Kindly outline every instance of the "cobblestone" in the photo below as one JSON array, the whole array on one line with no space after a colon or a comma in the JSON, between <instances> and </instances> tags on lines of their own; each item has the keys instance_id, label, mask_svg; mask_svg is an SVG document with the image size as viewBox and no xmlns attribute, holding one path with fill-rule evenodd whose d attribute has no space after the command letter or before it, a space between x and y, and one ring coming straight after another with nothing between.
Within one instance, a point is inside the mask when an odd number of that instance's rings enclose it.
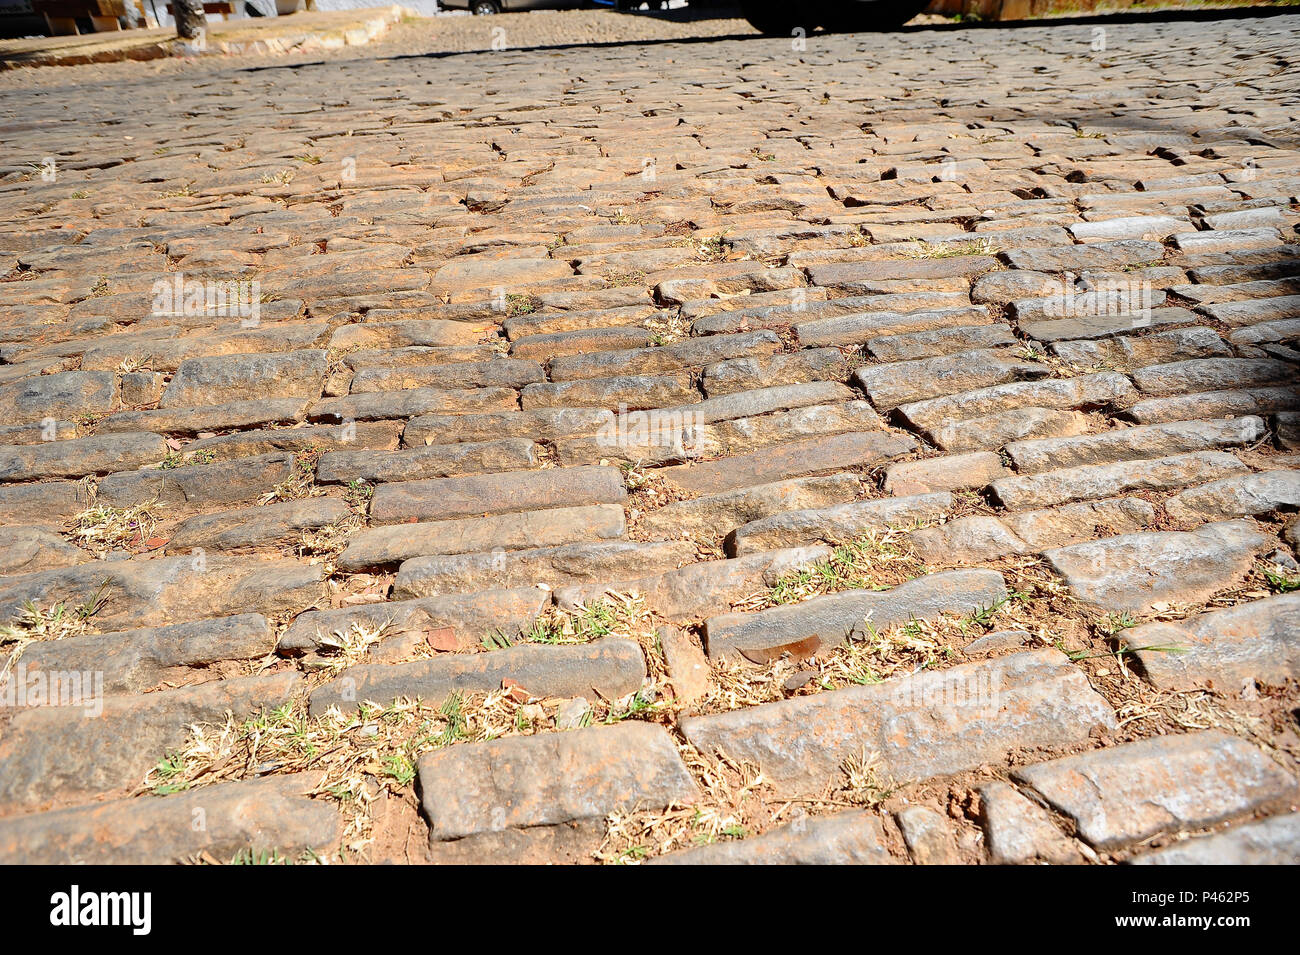
<instances>
[{"instance_id":1,"label":"cobblestone","mask_svg":"<svg viewBox=\"0 0 1300 955\"><path fill-rule=\"evenodd\" d=\"M1294 861L1297 680L1295 578L1300 266L1295 14L1126 18L1106 27L1106 52L1077 21L761 38L731 19L686 22L578 11L455 21L443 36L403 23L373 45L265 60L231 56L5 71L0 81L0 764L0 858L12 862L223 861L268 845L336 860L778 862ZM605 46L548 45L575 30ZM186 827L196 806L210 814L206 834Z\"/></svg>"},{"instance_id":2,"label":"cobblestone","mask_svg":"<svg viewBox=\"0 0 1300 955\"><path fill-rule=\"evenodd\" d=\"M1086 739L1095 729L1114 727L1114 718L1104 701L1089 688L1083 676L1054 651L1031 651L991 661L961 665L940 673L924 674L887 684L842 690L715 715L686 718L682 725L686 738L699 748L754 762L782 793L822 787L838 778L844 761L866 750L880 754L884 772L894 780L923 779L972 769L1018 747L1065 745ZM982 701L980 693L962 694L985 679L998 691Z\"/></svg>"},{"instance_id":3,"label":"cobblestone","mask_svg":"<svg viewBox=\"0 0 1300 955\"><path fill-rule=\"evenodd\" d=\"M1245 814L1272 801L1284 800L1295 790L1295 780L1248 742L1216 732L1206 732L1142 741L1103 751L1036 765L1017 772L1016 776L1039 792L1046 800L1076 823L1080 836L1097 848L1117 848L1163 833L1197 828Z\"/></svg>"}]
</instances>

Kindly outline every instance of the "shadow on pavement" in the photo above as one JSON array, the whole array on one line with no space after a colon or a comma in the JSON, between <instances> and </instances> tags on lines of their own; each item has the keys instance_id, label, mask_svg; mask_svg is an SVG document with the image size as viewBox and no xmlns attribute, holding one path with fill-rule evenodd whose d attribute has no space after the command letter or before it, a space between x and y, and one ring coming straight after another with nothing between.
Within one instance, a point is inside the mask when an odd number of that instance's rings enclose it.
<instances>
[{"instance_id":1,"label":"shadow on pavement","mask_svg":"<svg viewBox=\"0 0 1300 955\"><path fill-rule=\"evenodd\" d=\"M904 34L979 30L1011 31L1032 28L1105 24L1195 22L1253 19L1298 13L1300 8L1288 5L1225 8L1149 10L1137 12L1102 13L1076 16L1003 21L967 21L907 26L879 33L895 32ZM721 41L774 39L755 32L747 32L697 37L673 37L608 41L560 43L512 47L506 53L534 52L669 45L707 44ZM647 17L673 22L692 22L704 20L742 18L738 5L698 5L670 10L647 10L624 12L625 16ZM481 50L457 50L377 56L373 59L392 61L473 56L489 53L500 56L503 51ZM291 64L269 64L243 68L239 72L254 72L325 65L326 60Z\"/></svg>"},{"instance_id":2,"label":"shadow on pavement","mask_svg":"<svg viewBox=\"0 0 1300 955\"><path fill-rule=\"evenodd\" d=\"M1057 17L1002 21L967 20L906 26L891 32L910 32L985 29L1003 30L1058 25L1068 25L1158 22L1203 21L1256 18L1263 16L1293 14L1300 12L1296 6L1271 4L1226 8L1164 9L1104 12ZM691 22L710 19L743 18L739 4L709 4L705 3L669 10L642 10L625 14L673 22Z\"/></svg>"}]
</instances>

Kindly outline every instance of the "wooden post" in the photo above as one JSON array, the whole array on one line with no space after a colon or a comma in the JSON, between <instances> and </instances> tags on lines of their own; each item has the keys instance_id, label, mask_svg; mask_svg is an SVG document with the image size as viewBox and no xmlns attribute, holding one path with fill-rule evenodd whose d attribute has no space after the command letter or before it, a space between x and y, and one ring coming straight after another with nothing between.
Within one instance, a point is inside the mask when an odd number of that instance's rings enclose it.
<instances>
[{"instance_id":1,"label":"wooden post","mask_svg":"<svg viewBox=\"0 0 1300 955\"><path fill-rule=\"evenodd\" d=\"M175 18L178 38L192 40L197 38L204 33L206 24L202 0L172 0L172 6Z\"/></svg>"},{"instance_id":2,"label":"wooden post","mask_svg":"<svg viewBox=\"0 0 1300 955\"><path fill-rule=\"evenodd\" d=\"M71 35L79 35L79 30L76 24L75 18L67 17L53 17L46 13L45 16L47 27L51 36Z\"/></svg>"}]
</instances>

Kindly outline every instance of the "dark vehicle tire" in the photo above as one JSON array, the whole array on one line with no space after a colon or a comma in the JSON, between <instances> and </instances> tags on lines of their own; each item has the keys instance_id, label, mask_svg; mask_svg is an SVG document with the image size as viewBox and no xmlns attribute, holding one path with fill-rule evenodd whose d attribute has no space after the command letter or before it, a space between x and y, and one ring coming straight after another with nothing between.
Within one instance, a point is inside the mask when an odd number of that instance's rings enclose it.
<instances>
[{"instance_id":1,"label":"dark vehicle tire","mask_svg":"<svg viewBox=\"0 0 1300 955\"><path fill-rule=\"evenodd\" d=\"M930 0L821 0L813 3L797 0L742 0L742 13L754 27L765 34L789 36L795 28L801 27L810 32L816 25L835 32L885 30L897 28L922 11Z\"/></svg>"},{"instance_id":2,"label":"dark vehicle tire","mask_svg":"<svg viewBox=\"0 0 1300 955\"><path fill-rule=\"evenodd\" d=\"M473 15L493 15L501 12L501 7L497 0L474 0L471 8Z\"/></svg>"},{"instance_id":3,"label":"dark vehicle tire","mask_svg":"<svg viewBox=\"0 0 1300 955\"><path fill-rule=\"evenodd\" d=\"M795 29L802 27L806 32L810 32L820 25L820 15L810 4L797 2L797 0L741 0L742 14L758 32L770 35L790 36Z\"/></svg>"},{"instance_id":4,"label":"dark vehicle tire","mask_svg":"<svg viewBox=\"0 0 1300 955\"><path fill-rule=\"evenodd\" d=\"M835 32L882 31L896 29L910 20L928 6L929 0L874 0L870 2L824 0L820 7L823 11L821 26L826 30Z\"/></svg>"}]
</instances>

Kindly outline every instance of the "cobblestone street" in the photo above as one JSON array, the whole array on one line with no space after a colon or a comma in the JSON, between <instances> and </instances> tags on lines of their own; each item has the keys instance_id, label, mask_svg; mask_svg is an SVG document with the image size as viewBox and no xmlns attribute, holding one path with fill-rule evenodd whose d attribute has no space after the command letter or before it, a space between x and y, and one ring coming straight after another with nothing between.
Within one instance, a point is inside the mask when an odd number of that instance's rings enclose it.
<instances>
[{"instance_id":1,"label":"cobblestone street","mask_svg":"<svg viewBox=\"0 0 1300 955\"><path fill-rule=\"evenodd\" d=\"M525 16L473 18L483 50L432 54L409 23L389 41L296 59L238 57L13 70L0 83L0 862L429 862L1300 863L1300 15L1244 16L920 27L887 34L736 35L622 42L533 46Z\"/></svg>"}]
</instances>

